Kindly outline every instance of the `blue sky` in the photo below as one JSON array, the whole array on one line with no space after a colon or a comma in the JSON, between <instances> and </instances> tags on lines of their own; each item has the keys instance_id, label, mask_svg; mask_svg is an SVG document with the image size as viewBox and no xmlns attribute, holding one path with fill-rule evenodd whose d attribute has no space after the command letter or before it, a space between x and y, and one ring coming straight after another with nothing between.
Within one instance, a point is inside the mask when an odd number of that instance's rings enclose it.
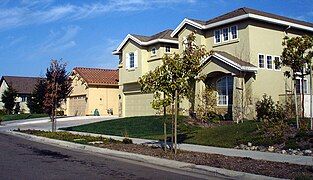
<instances>
[{"instance_id":1,"label":"blue sky","mask_svg":"<svg viewBox=\"0 0 313 180\"><path fill-rule=\"evenodd\" d=\"M260 0L256 1L250 0L144 0L116 0L100 1L70 0L66 1L54 0L0 0L0 75L43 76L48 65L51 59L61 59L68 64L68 71L77 66L108 68L117 68L118 58L110 54L118 45L128 33L132 33L146 35L150 35L166 29L174 29L185 17L206 20L241 7L248 7L306 21L313 22L313 9L312 0Z\"/></svg>"}]
</instances>

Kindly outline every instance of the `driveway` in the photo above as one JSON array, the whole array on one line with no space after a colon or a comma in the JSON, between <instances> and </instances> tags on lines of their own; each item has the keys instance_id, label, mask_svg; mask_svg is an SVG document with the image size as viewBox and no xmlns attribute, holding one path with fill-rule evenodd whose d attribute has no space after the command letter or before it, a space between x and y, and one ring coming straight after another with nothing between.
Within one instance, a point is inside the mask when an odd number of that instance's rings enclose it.
<instances>
[{"instance_id":1,"label":"driveway","mask_svg":"<svg viewBox=\"0 0 313 180\"><path fill-rule=\"evenodd\" d=\"M51 122L49 118L38 118L34 119L21 120L11 121L7 121L2 123L0 127L0 131L4 131L18 129L32 129L47 130L51 130L51 126L52 126ZM57 128L60 128L74 126L102 121L117 119L119 117L111 116L106 117L104 116L78 116L74 117L67 117L57 118Z\"/></svg>"}]
</instances>

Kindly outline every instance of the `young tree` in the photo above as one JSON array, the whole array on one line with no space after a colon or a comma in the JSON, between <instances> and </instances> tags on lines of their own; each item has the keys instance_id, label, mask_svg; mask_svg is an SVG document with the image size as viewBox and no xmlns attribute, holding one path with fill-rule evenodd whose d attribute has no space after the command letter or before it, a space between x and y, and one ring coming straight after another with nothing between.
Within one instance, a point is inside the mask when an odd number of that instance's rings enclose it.
<instances>
[{"instance_id":1,"label":"young tree","mask_svg":"<svg viewBox=\"0 0 313 180\"><path fill-rule=\"evenodd\" d=\"M276 64L289 67L292 70L284 72L285 76L290 77L295 81L297 77L301 77L302 87L301 97L302 113L302 121L304 121L304 87L303 89L304 82L304 78L309 72L308 73L309 69L308 70L307 65L311 66L312 54L313 42L313 38L309 36L306 35L302 36L294 37L290 38L286 36L284 39L282 44L284 47L281 58L281 62L275 62ZM297 127L299 128L298 114L296 112L297 122ZM297 98L295 93L295 102L297 105ZM295 88L296 90L296 85Z\"/></svg>"},{"instance_id":2,"label":"young tree","mask_svg":"<svg viewBox=\"0 0 313 180\"><path fill-rule=\"evenodd\" d=\"M198 74L200 66L201 60L209 54L203 46L197 46L195 43L195 34L193 33L187 37L186 43L185 41L184 44L186 48L182 54L165 55L162 59L162 65L149 72L145 75L139 78L139 83L141 87L142 92L149 93L154 93L154 99L152 103L153 108L158 109L171 104L176 104L174 109L172 105L172 115L176 114L175 115L174 121L174 138L172 138L172 142L174 139L174 146L175 154L177 151L177 125L178 103L183 97L187 97L192 104L191 111L195 110L194 109L195 91L195 84L196 80L195 78ZM160 96L163 92L163 97Z\"/></svg>"},{"instance_id":3,"label":"young tree","mask_svg":"<svg viewBox=\"0 0 313 180\"><path fill-rule=\"evenodd\" d=\"M69 75L66 70L66 64L56 60L52 60L49 68L47 68L46 77L46 84L47 84L44 102L44 108L47 114L49 115L52 122L52 131L56 131L56 121L55 117L57 108L61 106L62 101L64 101L71 91L71 85L70 81L68 77Z\"/></svg>"},{"instance_id":4,"label":"young tree","mask_svg":"<svg viewBox=\"0 0 313 180\"><path fill-rule=\"evenodd\" d=\"M40 79L37 83L34 90L33 91L30 97L29 99L28 97L27 105L30 110L31 113L34 113L41 114L45 112L44 109L44 103L46 90L47 86L46 81L45 79Z\"/></svg>"},{"instance_id":5,"label":"young tree","mask_svg":"<svg viewBox=\"0 0 313 180\"><path fill-rule=\"evenodd\" d=\"M15 104L15 100L17 96L17 94L16 90L13 89L11 85L9 85L8 89L6 89L3 93L1 99L2 97L2 102L4 103L4 107L6 111L7 114L12 114L14 109Z\"/></svg>"}]
</instances>

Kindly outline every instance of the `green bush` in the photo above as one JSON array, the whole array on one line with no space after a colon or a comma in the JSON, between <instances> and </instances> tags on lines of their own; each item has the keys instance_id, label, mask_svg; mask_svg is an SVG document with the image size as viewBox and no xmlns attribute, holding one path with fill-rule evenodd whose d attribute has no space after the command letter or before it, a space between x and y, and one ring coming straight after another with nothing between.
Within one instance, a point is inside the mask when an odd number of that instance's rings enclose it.
<instances>
[{"instance_id":1,"label":"green bush","mask_svg":"<svg viewBox=\"0 0 313 180\"><path fill-rule=\"evenodd\" d=\"M6 114L5 110L1 109L0 110L0 117L6 115Z\"/></svg>"}]
</instances>

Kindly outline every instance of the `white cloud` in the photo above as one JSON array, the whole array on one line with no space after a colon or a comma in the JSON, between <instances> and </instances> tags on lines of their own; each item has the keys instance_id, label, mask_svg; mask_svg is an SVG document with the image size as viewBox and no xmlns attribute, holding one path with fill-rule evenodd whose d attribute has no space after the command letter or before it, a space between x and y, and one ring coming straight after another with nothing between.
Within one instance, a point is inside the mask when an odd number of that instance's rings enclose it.
<instances>
[{"instance_id":1,"label":"white cloud","mask_svg":"<svg viewBox=\"0 0 313 180\"><path fill-rule=\"evenodd\" d=\"M110 0L105 3L73 4L68 3L66 4L57 4L52 0L22 0L17 6L11 7L4 6L0 6L0 30L12 28L24 25L49 23L50 22L64 20L75 20L95 16L102 15L113 12L123 12L140 11L149 9L154 8L165 8L170 6L174 4L185 3L194 3L196 0L153 0L149 1L143 0Z\"/></svg>"}]
</instances>

